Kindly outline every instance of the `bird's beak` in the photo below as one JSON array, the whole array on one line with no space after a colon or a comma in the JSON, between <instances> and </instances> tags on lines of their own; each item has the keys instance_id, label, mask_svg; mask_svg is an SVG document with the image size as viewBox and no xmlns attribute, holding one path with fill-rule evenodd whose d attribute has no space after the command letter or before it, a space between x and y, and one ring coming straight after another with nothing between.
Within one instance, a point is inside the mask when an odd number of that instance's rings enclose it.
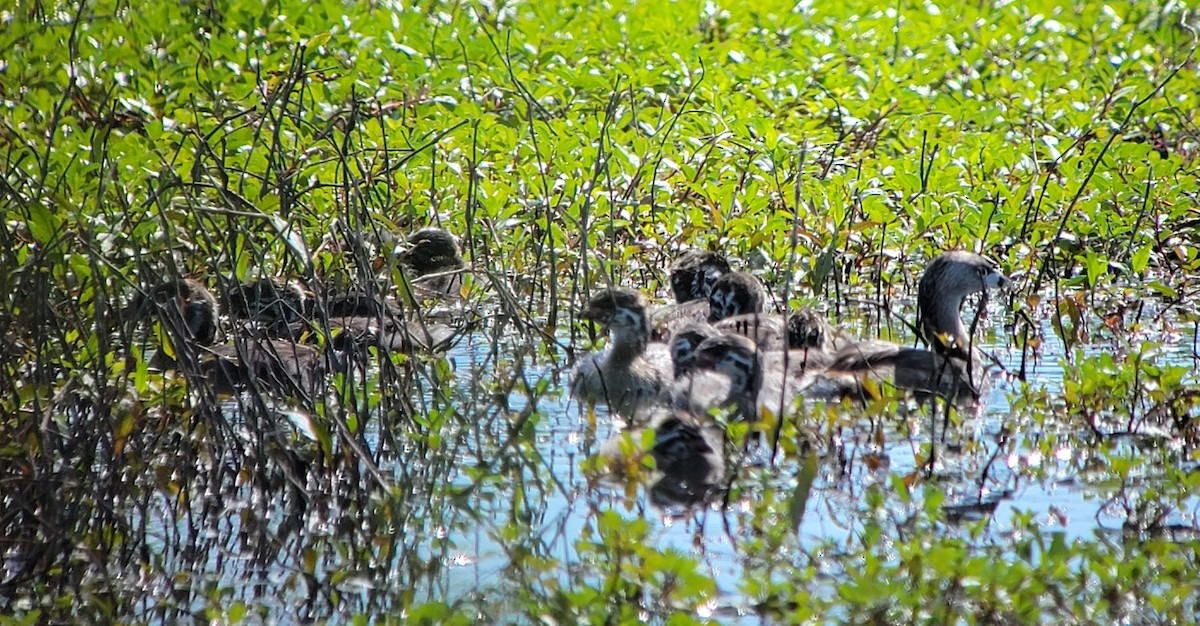
<instances>
[{"instance_id":1,"label":"bird's beak","mask_svg":"<svg viewBox=\"0 0 1200 626\"><path fill-rule=\"evenodd\" d=\"M606 323L609 319L610 315L600 308L592 306L581 309L577 312L578 318L601 323Z\"/></svg>"}]
</instances>

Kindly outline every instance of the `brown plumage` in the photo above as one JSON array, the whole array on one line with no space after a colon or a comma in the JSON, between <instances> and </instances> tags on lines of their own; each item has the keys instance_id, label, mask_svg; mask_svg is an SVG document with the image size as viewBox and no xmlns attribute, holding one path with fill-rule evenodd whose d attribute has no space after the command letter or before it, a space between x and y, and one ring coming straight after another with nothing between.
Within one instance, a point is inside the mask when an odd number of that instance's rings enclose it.
<instances>
[{"instance_id":1,"label":"brown plumage","mask_svg":"<svg viewBox=\"0 0 1200 626\"><path fill-rule=\"evenodd\" d=\"M251 332L260 330L271 338L293 339L292 325L310 319L313 304L308 292L298 283L277 278L261 278L244 283L231 285L227 292L226 308L232 316L249 323Z\"/></svg>"},{"instance_id":2,"label":"brown plumage","mask_svg":"<svg viewBox=\"0 0 1200 626\"><path fill-rule=\"evenodd\" d=\"M962 305L968 296L994 288L1005 288L1011 281L998 271L991 260L971 252L953 251L941 254L929 263L920 281L918 291L918 327L931 349L904 347L887 341L869 340L845 345L837 353L827 372L814 378L806 394L819 397L848 396L865 400L869 397L864 382L868 377L880 382L889 381L897 387L912 392L921 400L936 395L962 402L978 400L984 378L984 368L978 352L973 346L961 316Z\"/></svg>"},{"instance_id":3,"label":"brown plumage","mask_svg":"<svg viewBox=\"0 0 1200 626\"><path fill-rule=\"evenodd\" d=\"M669 336L681 327L693 323L706 322L709 317L709 307L707 299L716 281L722 276L730 272L729 263L724 257L714 252L703 250L690 250L677 258L671 266L669 279L675 303L654 310L651 315L652 335L658 338Z\"/></svg>"},{"instance_id":4,"label":"brown plumage","mask_svg":"<svg viewBox=\"0 0 1200 626\"><path fill-rule=\"evenodd\" d=\"M672 372L665 346L658 345L653 363L646 358L650 332L645 300L641 294L631 289L611 288L596 293L580 313L580 317L599 323L609 332L610 340L607 349L584 357L576 366L571 376L571 396L586 402L606 404L613 412L632 419L637 418L642 411L662 401L666 382L670 379Z\"/></svg>"},{"instance_id":5,"label":"brown plumage","mask_svg":"<svg viewBox=\"0 0 1200 626\"><path fill-rule=\"evenodd\" d=\"M361 356L369 346L385 351L409 353L424 352L441 352L447 350L460 333L457 329L443 323L413 319L412 310L407 311L397 303L360 289L331 297L326 306L328 317L315 313L311 323L292 330L302 340L310 340L322 335L327 320L332 348Z\"/></svg>"},{"instance_id":6,"label":"brown plumage","mask_svg":"<svg viewBox=\"0 0 1200 626\"><path fill-rule=\"evenodd\" d=\"M762 351L775 351L795 349L832 354L838 346L838 335L821 314L810 308L801 308L786 315L773 314L764 312L766 294L754 276L742 273L733 273L725 276L717 282L709 299L712 325L720 331L743 335L755 342Z\"/></svg>"},{"instance_id":7,"label":"brown plumage","mask_svg":"<svg viewBox=\"0 0 1200 626\"><path fill-rule=\"evenodd\" d=\"M653 475L650 493L654 503L662 506L689 505L702 501L719 482L724 472L724 432L722 428L708 420L678 411L656 410L645 427L631 433L621 432L604 443L598 455L608 460L611 466L618 470L631 465L630 461L639 461L647 454L654 459L657 472ZM654 431L653 446L648 450L638 449L645 428ZM631 443L636 457L626 456Z\"/></svg>"},{"instance_id":8,"label":"brown plumage","mask_svg":"<svg viewBox=\"0 0 1200 626\"><path fill-rule=\"evenodd\" d=\"M176 279L167 281L135 296L128 310L130 316L140 321L157 318L171 340L170 355L165 347L160 348L150 365L163 369L180 369L208 381L217 393L232 393L243 388L261 388L268 391L312 400L325 372L325 359L317 349L285 340L240 336L230 343L216 344L219 311L216 299L204 285L193 279Z\"/></svg>"},{"instance_id":9,"label":"brown plumage","mask_svg":"<svg viewBox=\"0 0 1200 626\"><path fill-rule=\"evenodd\" d=\"M459 297L464 283L464 275L467 270L468 264L462 256L457 239L444 229L430 227L421 229L411 234L407 240L408 247L400 253L399 260L409 271L409 277L415 299L420 300L451 297Z\"/></svg>"},{"instance_id":10,"label":"brown plumage","mask_svg":"<svg viewBox=\"0 0 1200 626\"><path fill-rule=\"evenodd\" d=\"M694 370L696 365L698 347L707 339L718 336L723 333L706 323L693 323L682 327L673 334L669 342L674 378L678 378L683 375Z\"/></svg>"}]
</instances>

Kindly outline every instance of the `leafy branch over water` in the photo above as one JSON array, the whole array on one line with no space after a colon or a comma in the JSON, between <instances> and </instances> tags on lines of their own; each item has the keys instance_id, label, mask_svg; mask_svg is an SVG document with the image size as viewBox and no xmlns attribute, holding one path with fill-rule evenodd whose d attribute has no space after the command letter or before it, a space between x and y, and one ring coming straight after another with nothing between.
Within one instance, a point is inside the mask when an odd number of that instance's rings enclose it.
<instances>
[{"instance_id":1,"label":"leafy branch over water","mask_svg":"<svg viewBox=\"0 0 1200 626\"><path fill-rule=\"evenodd\" d=\"M739 610L773 621L1167 621L1195 615L1195 328L1198 128L1194 14L1181 6L1031 3L955 5L641 3L617 5L291 2L232 2L23 2L0 11L0 553L0 610L32 621L339 620L366 614L421 621L735 620ZM862 411L836 407L778 421L779 461L768 470L746 457L716 506L661 513L639 486L599 481L589 461L612 428L605 415L579 416L562 405L562 370L588 343L573 314L584 293L611 282L663 294L669 261L684 247L719 248L769 284L782 305L815 304L855 335L912 340L905 326L921 262L949 247L993 256L1019 284L980 326L1010 372L997 406L959 417L934 441L891 400ZM475 330L448 357L368 353L365 368L330 375L305 411L266 393L224 397L189 365L176 328L123 315L135 294L166 278L197 277L220 294L258 277L284 277L334 290L402 284L406 277L389 253L400 235L434 223L461 235L472 272L466 306ZM147 366L161 345L177 352L178 374ZM940 463L928 481L913 470L936 446ZM1092 509L1057 508L1057 497Z\"/></svg>"}]
</instances>

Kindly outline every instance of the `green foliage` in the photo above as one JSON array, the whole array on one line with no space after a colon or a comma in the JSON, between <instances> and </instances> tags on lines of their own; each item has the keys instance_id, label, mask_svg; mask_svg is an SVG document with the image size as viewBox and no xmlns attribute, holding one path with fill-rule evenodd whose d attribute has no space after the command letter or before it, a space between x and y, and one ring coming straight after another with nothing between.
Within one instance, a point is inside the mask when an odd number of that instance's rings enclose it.
<instances>
[{"instance_id":1,"label":"green foliage","mask_svg":"<svg viewBox=\"0 0 1200 626\"><path fill-rule=\"evenodd\" d=\"M1182 3L676 2L188 2L18 2L0 11L0 518L1 623L199 621L250 623L280 619L429 622L543 621L599 623L733 621L745 611L779 622L1027 623L1188 621L1195 616L1197 542L1183 531L1197 485L1195 364L1176 345L1195 321L1200 80L1194 71L1195 17ZM556 436L560 362L580 293L608 281L661 292L670 258L682 247L719 248L749 266L792 304L821 304L852 333L908 338L886 310L906 311L921 261L948 247L984 251L1020 280L1008 335L985 323L989 342L1015 344L1010 414L982 434L957 421L939 479L884 462L906 447L917 457L948 448L890 398L859 414L832 408L780 423L770 463L745 463L710 512L736 510L733 555L712 566L705 555L659 544L664 529L624 496L606 504L579 495L578 457L540 445ZM463 236L472 265L504 292L488 315L490 348L453 361L369 353L367 372L335 374L325 395L302 417L260 401L221 407L204 381L147 367L152 344L179 358L166 323L142 330L125 314L133 293L166 277L199 276L218 286L262 276L304 277L347 288L401 275L383 253L388 237L436 222ZM1046 511L1015 513L1006 529L950 519L957 491L1062 483L1079 484L1119 520L1120 529L1069 537L1045 523ZM852 503L841 540L805 535L817 509L843 497ZM467 592L449 582L474 557L488 562ZM572 527L544 508L554 498L571 500ZM578 432L586 457L598 438L594 421ZM731 440L754 445L746 425L730 425Z\"/></svg>"}]
</instances>

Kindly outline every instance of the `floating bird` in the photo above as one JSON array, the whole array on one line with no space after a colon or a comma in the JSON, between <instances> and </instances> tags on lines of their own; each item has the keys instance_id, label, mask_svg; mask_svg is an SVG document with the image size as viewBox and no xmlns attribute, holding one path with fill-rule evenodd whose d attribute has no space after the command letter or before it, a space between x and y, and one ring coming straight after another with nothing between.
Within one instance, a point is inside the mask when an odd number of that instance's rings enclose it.
<instances>
[{"instance_id":1,"label":"floating bird","mask_svg":"<svg viewBox=\"0 0 1200 626\"><path fill-rule=\"evenodd\" d=\"M653 501L660 505L690 505L703 500L719 482L724 472L724 431L719 425L683 412L655 409L646 427L617 434L602 445L598 454L616 469L628 467L630 460L640 460L645 453L654 459L657 472L653 476L650 492ZM645 430L654 430L653 443L648 451L636 449ZM630 443L635 447L636 457L628 457Z\"/></svg>"},{"instance_id":2,"label":"floating bird","mask_svg":"<svg viewBox=\"0 0 1200 626\"><path fill-rule=\"evenodd\" d=\"M701 322L686 325L675 332L669 342L674 378L678 378L694 370L696 365L697 351L701 343L707 339L718 336L723 333L706 323Z\"/></svg>"},{"instance_id":3,"label":"floating bird","mask_svg":"<svg viewBox=\"0 0 1200 626\"><path fill-rule=\"evenodd\" d=\"M604 350L584 357L576 366L571 376L571 396L592 403L604 403L615 413L631 419L638 417L640 411L661 402L667 382L673 374L666 346L654 343L654 350L649 350L650 329L644 296L634 290L623 288L611 288L596 293L580 313L580 317L599 323L608 331L610 338L608 347Z\"/></svg>"},{"instance_id":4,"label":"floating bird","mask_svg":"<svg viewBox=\"0 0 1200 626\"><path fill-rule=\"evenodd\" d=\"M970 252L953 251L940 254L928 264L919 283L917 303L918 311L918 328L930 349L906 347L882 340L871 340L848 344L839 349L826 373L815 377L804 394L817 397L848 396L866 400L869 396L866 380L890 381L898 388L912 392L923 400L935 395L961 402L978 401L985 374L979 351L974 347L961 317L961 309L967 296L996 288L1006 288L1011 282L988 258Z\"/></svg>"},{"instance_id":5,"label":"floating bird","mask_svg":"<svg viewBox=\"0 0 1200 626\"><path fill-rule=\"evenodd\" d=\"M262 330L268 337L294 339L293 325L307 321L312 315L313 303L306 289L297 282L276 278L259 278L246 283L233 285L227 292L227 309L233 317L250 323L250 331Z\"/></svg>"},{"instance_id":6,"label":"floating bird","mask_svg":"<svg viewBox=\"0 0 1200 626\"><path fill-rule=\"evenodd\" d=\"M707 300L713 285L719 278L731 270L726 258L717 253L705 250L690 250L682 255L672 264L669 280L676 303L655 309L651 317L653 333L656 337L670 336L678 329L688 324L707 321L709 317L709 306Z\"/></svg>"},{"instance_id":7,"label":"floating bird","mask_svg":"<svg viewBox=\"0 0 1200 626\"><path fill-rule=\"evenodd\" d=\"M755 422L759 415L759 397L763 390L765 377L758 347L748 338L735 334L722 334L703 341L696 349L696 363L693 371L676 380L671 390L672 405L677 409L700 415L707 414L717 409L733 408L734 418ZM773 376L773 383L781 381L781 377Z\"/></svg>"},{"instance_id":8,"label":"floating bird","mask_svg":"<svg viewBox=\"0 0 1200 626\"><path fill-rule=\"evenodd\" d=\"M195 374L208 381L218 393L233 393L240 389L260 387L265 390L312 400L325 373L325 358L317 349L286 340L240 335L230 342L217 345L219 310L216 298L203 284L191 278L170 280L137 295L127 310L133 319L144 320L156 316L171 338L170 352L162 346L150 365L162 369L180 369Z\"/></svg>"},{"instance_id":9,"label":"floating bird","mask_svg":"<svg viewBox=\"0 0 1200 626\"><path fill-rule=\"evenodd\" d=\"M409 271L409 277L415 301L460 296L468 266L467 262L462 256L457 239L445 229L427 227L412 233L407 240L408 247L399 254L398 259Z\"/></svg>"},{"instance_id":10,"label":"floating bird","mask_svg":"<svg viewBox=\"0 0 1200 626\"><path fill-rule=\"evenodd\" d=\"M785 316L764 312L765 293L757 279L747 273L730 273L719 279L714 285L709 298L712 325L719 330L743 335L751 339L762 351L777 351L791 348L809 351L815 359L822 358L821 354L833 355L841 341L837 333L821 314L811 308L802 308Z\"/></svg>"}]
</instances>

